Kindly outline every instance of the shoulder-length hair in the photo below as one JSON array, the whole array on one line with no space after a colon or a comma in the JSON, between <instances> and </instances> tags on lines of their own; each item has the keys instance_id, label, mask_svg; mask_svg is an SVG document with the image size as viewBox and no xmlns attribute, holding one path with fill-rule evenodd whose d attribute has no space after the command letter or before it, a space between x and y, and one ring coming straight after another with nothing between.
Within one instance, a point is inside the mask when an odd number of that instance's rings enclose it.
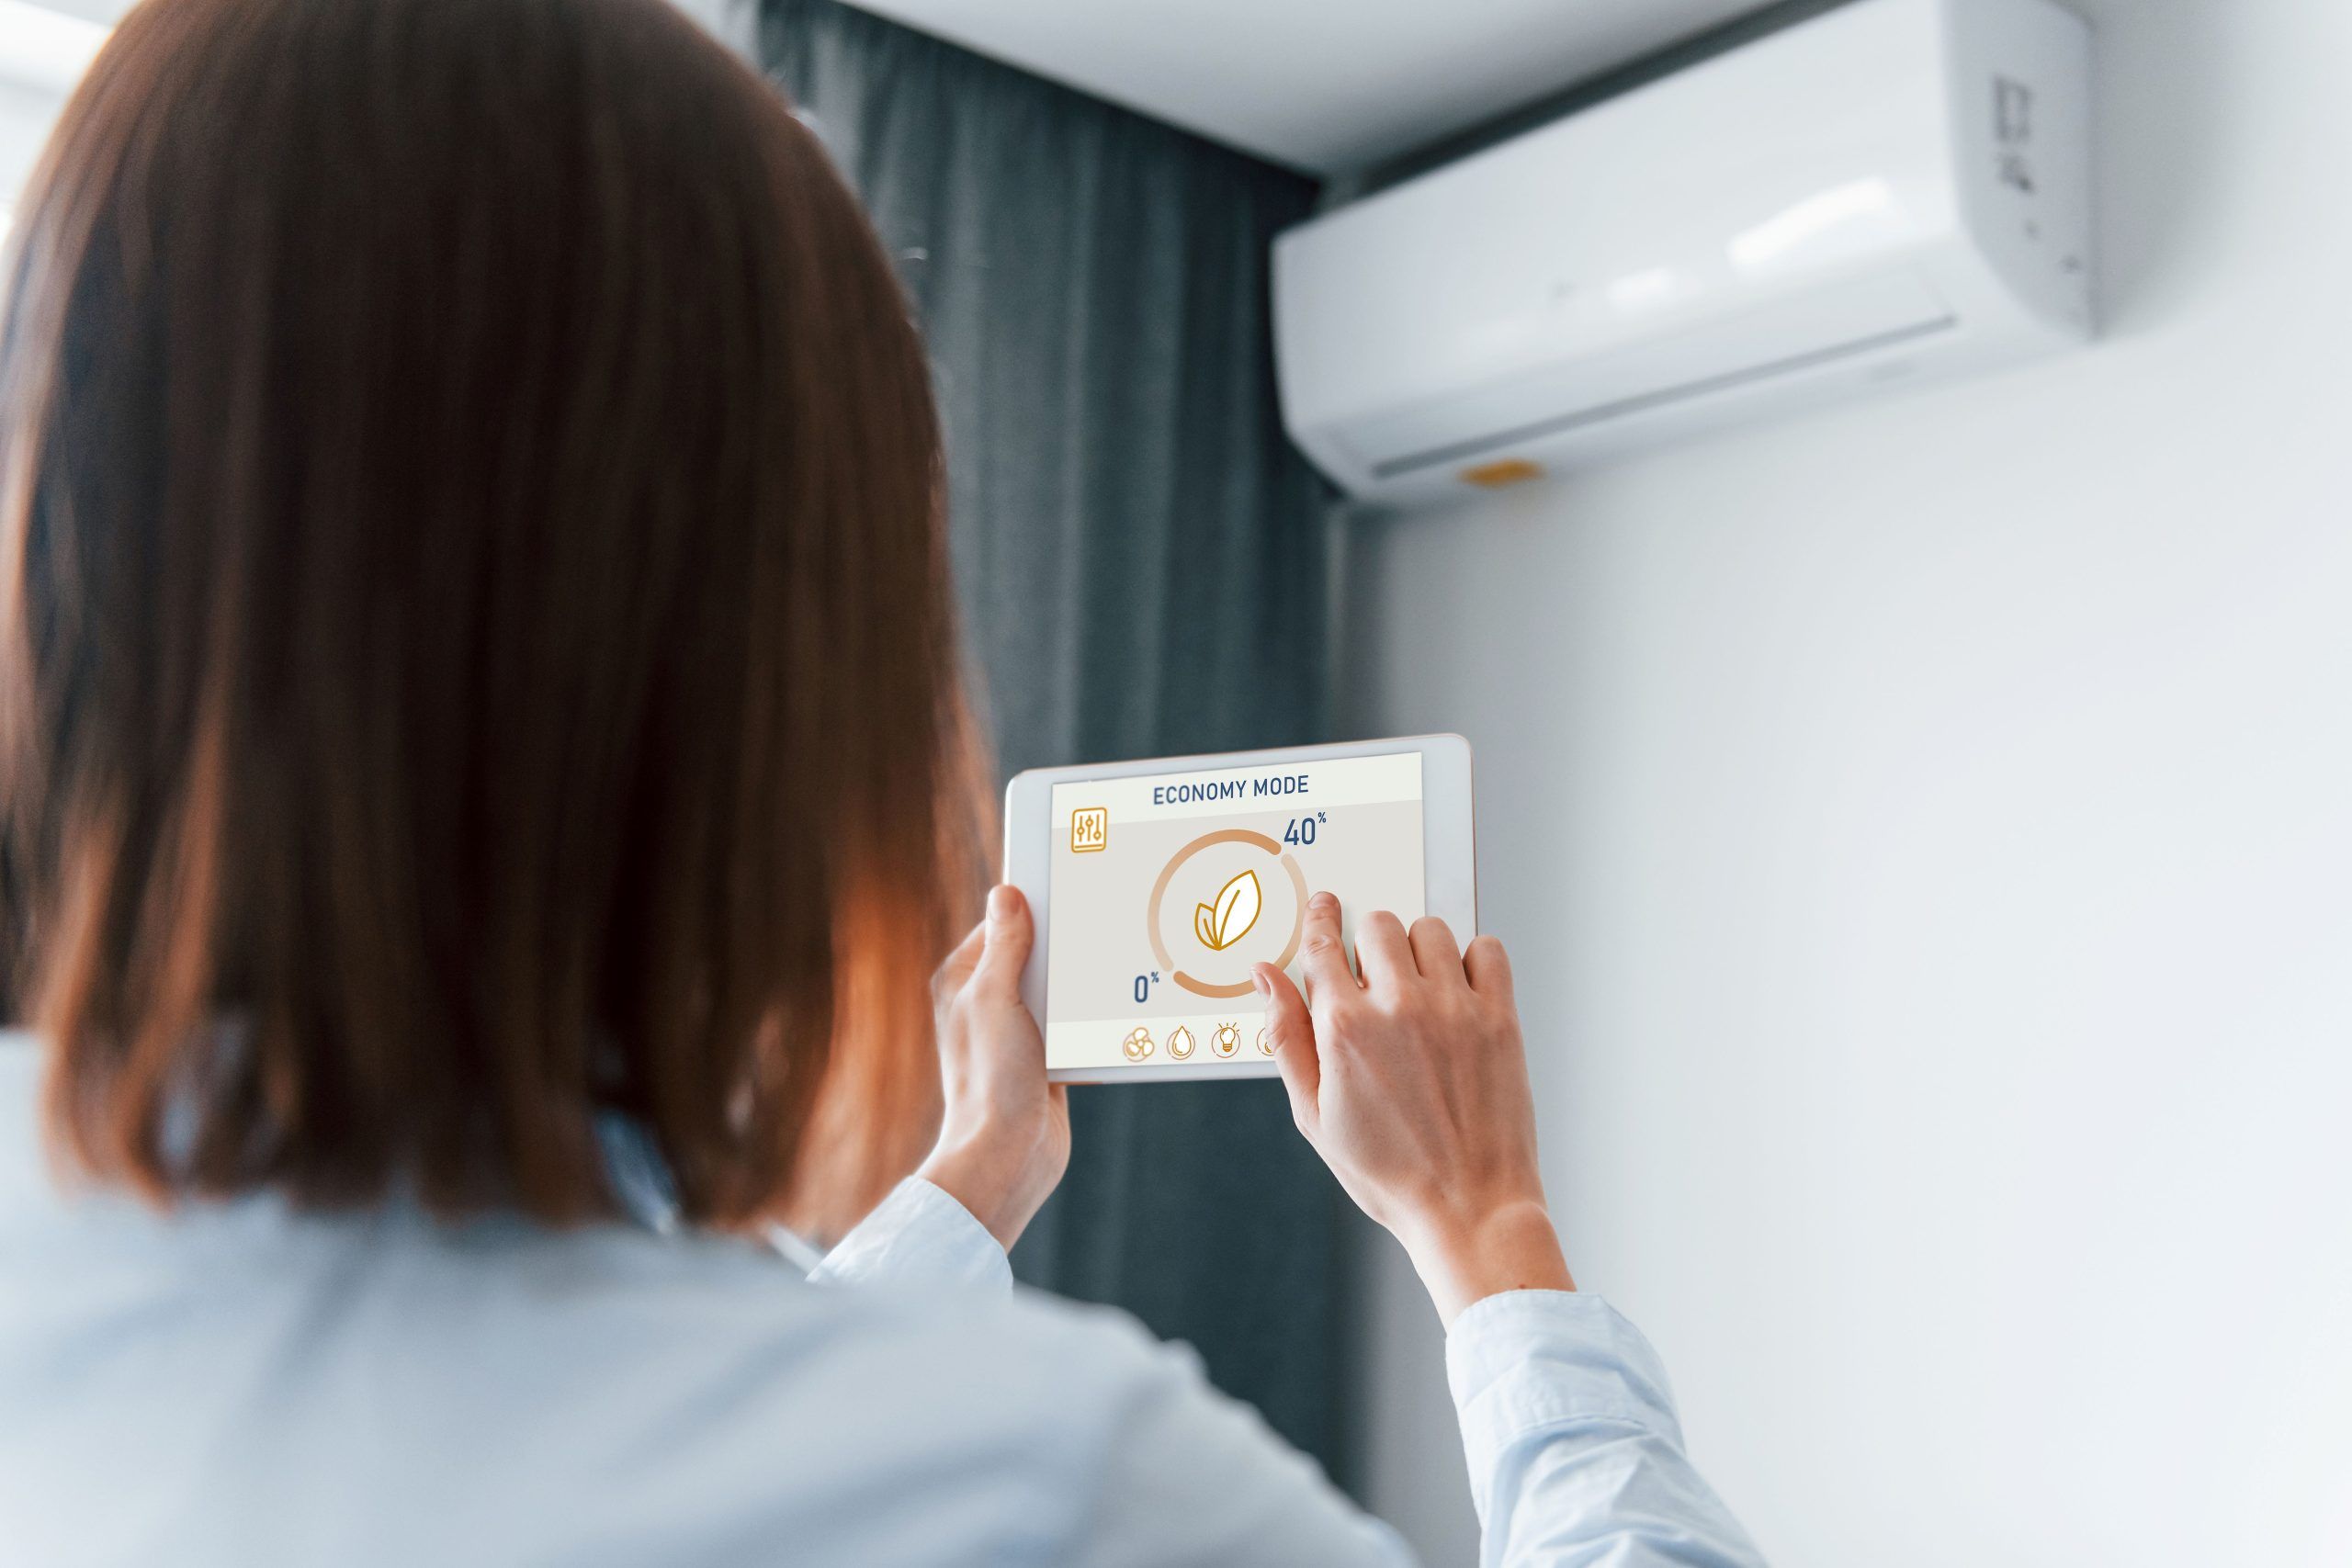
<instances>
[{"instance_id":1,"label":"shoulder-length hair","mask_svg":"<svg viewBox=\"0 0 2352 1568\"><path fill-rule=\"evenodd\" d=\"M51 1137L71 1165L158 1199L274 1190L306 1206L366 1203L400 1186L445 1215L504 1207L562 1224L608 1212L598 1114L634 1117L665 1155L687 1215L720 1224L786 1212L828 1229L865 1206L929 1139L938 1093L923 983L978 876L981 803L959 682L942 523L940 448L923 353L886 255L824 152L770 87L659 0L148 0L122 23L66 110L17 219L0 334L0 788L21 998L49 1045Z\"/></svg>"}]
</instances>

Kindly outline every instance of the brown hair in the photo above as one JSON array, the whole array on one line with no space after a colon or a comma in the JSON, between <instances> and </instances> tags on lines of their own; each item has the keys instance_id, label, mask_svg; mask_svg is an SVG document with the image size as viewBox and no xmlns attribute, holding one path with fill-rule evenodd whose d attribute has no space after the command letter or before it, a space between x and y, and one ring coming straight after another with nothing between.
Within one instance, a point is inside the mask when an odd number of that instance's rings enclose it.
<instances>
[{"instance_id":1,"label":"brown hair","mask_svg":"<svg viewBox=\"0 0 2352 1568\"><path fill-rule=\"evenodd\" d=\"M956 667L927 364L885 254L820 145L763 82L659 0L150 0L124 20L64 114L17 220L0 347L0 780L24 999L51 1046L51 1141L84 1169L159 1198L273 1189L313 1206L367 1201L402 1183L444 1214L503 1205L563 1223L608 1211L596 1113L633 1115L665 1155L690 1217L724 1224L782 1212L836 1225L911 1163L937 1104L923 982L978 873L978 794Z\"/></svg>"}]
</instances>

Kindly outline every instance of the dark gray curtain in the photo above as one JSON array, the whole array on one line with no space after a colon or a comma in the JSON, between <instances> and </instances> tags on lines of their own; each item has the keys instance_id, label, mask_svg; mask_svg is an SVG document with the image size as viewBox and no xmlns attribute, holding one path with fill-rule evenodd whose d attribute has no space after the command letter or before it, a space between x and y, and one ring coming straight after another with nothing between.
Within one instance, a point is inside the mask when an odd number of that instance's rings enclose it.
<instances>
[{"instance_id":1,"label":"dark gray curtain","mask_svg":"<svg viewBox=\"0 0 2352 1568\"><path fill-rule=\"evenodd\" d=\"M947 433L953 544L965 614L1003 769L1325 739L1327 567L1319 483L1282 435L1272 383L1267 261L1272 234L1311 210L1311 183L1139 116L828 0L767 0L760 37L766 68L833 150L898 259L927 334ZM1281 1433L1330 1462L1335 1429L1338 1193L1293 1130L1280 1085L1270 1082L1086 1089L1073 1095L1077 1145L1068 1181L1014 1255L1026 1281L1135 1311L1161 1336L1192 1342L1221 1387L1255 1404Z\"/></svg>"}]
</instances>

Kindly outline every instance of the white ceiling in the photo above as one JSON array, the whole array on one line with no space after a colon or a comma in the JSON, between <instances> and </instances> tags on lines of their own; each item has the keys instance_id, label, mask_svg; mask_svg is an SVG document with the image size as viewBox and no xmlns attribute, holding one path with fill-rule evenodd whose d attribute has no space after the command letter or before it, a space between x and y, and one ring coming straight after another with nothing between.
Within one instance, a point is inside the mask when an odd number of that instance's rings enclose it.
<instances>
[{"instance_id":1,"label":"white ceiling","mask_svg":"<svg viewBox=\"0 0 2352 1568\"><path fill-rule=\"evenodd\" d=\"M1275 161L1320 174L1350 172L1402 153L1758 8L1769 0L854 0L865 8ZM53 10L110 24L131 0L34 0ZM749 0L678 0L722 28L741 28Z\"/></svg>"},{"instance_id":2,"label":"white ceiling","mask_svg":"<svg viewBox=\"0 0 2352 1568\"><path fill-rule=\"evenodd\" d=\"M1321 174L1355 170L1419 146L1762 6L1766 0L854 0L860 6L1278 162Z\"/></svg>"}]
</instances>

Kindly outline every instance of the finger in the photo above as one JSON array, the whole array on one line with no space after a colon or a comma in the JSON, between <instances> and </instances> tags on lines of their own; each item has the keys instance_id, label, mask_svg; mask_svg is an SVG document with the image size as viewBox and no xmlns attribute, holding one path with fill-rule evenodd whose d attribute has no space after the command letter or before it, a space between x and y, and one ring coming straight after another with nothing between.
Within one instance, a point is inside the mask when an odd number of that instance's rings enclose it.
<instances>
[{"instance_id":1,"label":"finger","mask_svg":"<svg viewBox=\"0 0 2352 1568\"><path fill-rule=\"evenodd\" d=\"M1414 955L1401 921L1390 911L1374 910L1361 919L1357 933L1357 950L1366 988L1392 993L1418 977Z\"/></svg>"},{"instance_id":2,"label":"finger","mask_svg":"<svg viewBox=\"0 0 2352 1568\"><path fill-rule=\"evenodd\" d=\"M1254 964L1251 976L1267 1006L1266 1028L1297 1125L1311 1140L1318 1124L1319 1062L1307 1004L1287 976L1269 964Z\"/></svg>"},{"instance_id":3,"label":"finger","mask_svg":"<svg viewBox=\"0 0 2352 1568\"><path fill-rule=\"evenodd\" d=\"M1481 935L1473 940L1464 954L1464 968L1473 991L1508 1005L1513 1002L1514 987L1510 964L1502 944L1491 935Z\"/></svg>"},{"instance_id":4,"label":"finger","mask_svg":"<svg viewBox=\"0 0 2352 1568\"><path fill-rule=\"evenodd\" d=\"M1411 925L1408 934L1416 966L1423 978L1462 982L1465 979L1463 956L1449 926L1442 919L1425 915Z\"/></svg>"},{"instance_id":5,"label":"finger","mask_svg":"<svg viewBox=\"0 0 2352 1568\"><path fill-rule=\"evenodd\" d=\"M1306 994L1310 1005L1319 993L1338 994L1360 988L1349 965L1340 937L1340 906L1335 895L1321 891L1310 897L1302 923L1301 971L1306 982Z\"/></svg>"},{"instance_id":6,"label":"finger","mask_svg":"<svg viewBox=\"0 0 2352 1568\"><path fill-rule=\"evenodd\" d=\"M981 955L987 926L983 923L975 926L940 964L933 978L933 992L935 1004L944 1005L954 998L968 981Z\"/></svg>"},{"instance_id":7,"label":"finger","mask_svg":"<svg viewBox=\"0 0 2352 1568\"><path fill-rule=\"evenodd\" d=\"M1418 977L1417 960L1402 919L1389 910L1372 910L1361 918L1355 938L1359 968L1365 987L1403 985Z\"/></svg>"},{"instance_id":8,"label":"finger","mask_svg":"<svg viewBox=\"0 0 2352 1568\"><path fill-rule=\"evenodd\" d=\"M1001 1000L1018 998L1020 976L1032 944L1033 925L1026 903L1016 888L1001 884L990 891L986 919L983 923L984 946L971 980L973 993Z\"/></svg>"}]
</instances>

